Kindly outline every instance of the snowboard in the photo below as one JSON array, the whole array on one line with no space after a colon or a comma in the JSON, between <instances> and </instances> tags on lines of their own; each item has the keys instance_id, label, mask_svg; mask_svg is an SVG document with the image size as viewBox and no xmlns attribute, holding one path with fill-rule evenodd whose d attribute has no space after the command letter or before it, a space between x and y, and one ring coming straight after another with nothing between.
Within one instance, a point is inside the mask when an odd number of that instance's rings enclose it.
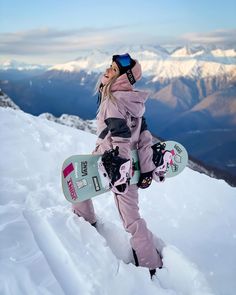
<instances>
[{"instance_id":1,"label":"snowboard","mask_svg":"<svg viewBox=\"0 0 236 295\"><path fill-rule=\"evenodd\" d=\"M83 154L85 155L73 155L66 159L63 164L61 175L62 187L65 198L72 203L80 202L102 194L108 192L110 188L108 179L103 175L99 169L99 167L101 160L101 155ZM168 151L169 158L166 163L159 167L165 170L165 177L168 178L173 177L181 173L188 163L188 155L184 146L177 142L173 141L166 141L164 142L156 143L162 146L164 152ZM140 170L137 150L132 150L132 174L130 177L130 185L138 183L140 175Z\"/></svg>"}]
</instances>

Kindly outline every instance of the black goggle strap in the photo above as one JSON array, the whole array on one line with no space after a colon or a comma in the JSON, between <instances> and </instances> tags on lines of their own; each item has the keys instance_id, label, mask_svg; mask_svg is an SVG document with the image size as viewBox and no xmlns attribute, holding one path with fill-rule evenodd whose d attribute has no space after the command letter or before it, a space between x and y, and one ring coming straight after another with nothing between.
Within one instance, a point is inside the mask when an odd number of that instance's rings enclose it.
<instances>
[{"instance_id":1,"label":"black goggle strap","mask_svg":"<svg viewBox=\"0 0 236 295\"><path fill-rule=\"evenodd\" d=\"M133 74L131 69L129 69L126 71L127 77L131 85L133 85L136 81Z\"/></svg>"},{"instance_id":2,"label":"black goggle strap","mask_svg":"<svg viewBox=\"0 0 236 295\"><path fill-rule=\"evenodd\" d=\"M133 74L131 69L129 69L125 70L125 68L130 67L132 62L132 60L129 54L128 53L121 55L114 55L113 57L113 61L115 61L118 65L119 68L119 64L122 68L124 68L125 71L127 75L127 77L131 85L133 85L136 81Z\"/></svg>"}]
</instances>

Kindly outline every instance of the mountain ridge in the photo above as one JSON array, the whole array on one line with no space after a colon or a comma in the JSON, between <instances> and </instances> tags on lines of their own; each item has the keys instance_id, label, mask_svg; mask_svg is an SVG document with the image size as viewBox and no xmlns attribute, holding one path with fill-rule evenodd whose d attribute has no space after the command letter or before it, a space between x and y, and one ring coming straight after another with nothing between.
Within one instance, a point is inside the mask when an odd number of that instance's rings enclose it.
<instances>
[{"instance_id":1,"label":"mountain ridge","mask_svg":"<svg viewBox=\"0 0 236 295\"><path fill-rule=\"evenodd\" d=\"M153 81L159 78L164 78L169 79L182 76L195 77L219 76L235 70L234 66L236 62L236 50L232 48L228 49L213 48L190 46L184 46L180 48L175 48L170 54L166 49L159 46L133 46L129 47L123 47L117 48L118 54L128 52L140 61L143 69L144 75L153 76ZM50 66L45 65L29 64L23 62L19 62L15 60L8 60L0 63L0 70L6 70L13 69L24 70L35 69L56 70L70 72L78 72L85 69L88 73L95 72L103 72L105 68L109 65L112 53L99 50L91 50L91 51L76 58L74 60Z\"/></svg>"},{"instance_id":2,"label":"mountain ridge","mask_svg":"<svg viewBox=\"0 0 236 295\"><path fill-rule=\"evenodd\" d=\"M84 120L77 116L70 115L64 114L60 117L56 117L49 113L44 113L38 116L39 118L47 120L60 124L77 129L91 133L96 135L96 120ZM230 185L236 187L236 183L235 179L231 175L220 169L207 165L203 162L189 155L188 167L198 172L203 173L211 177L218 179L223 179ZM9 107L15 110L21 110L4 92L0 91L0 106L5 108ZM161 140L165 140L153 135L154 142Z\"/></svg>"}]
</instances>

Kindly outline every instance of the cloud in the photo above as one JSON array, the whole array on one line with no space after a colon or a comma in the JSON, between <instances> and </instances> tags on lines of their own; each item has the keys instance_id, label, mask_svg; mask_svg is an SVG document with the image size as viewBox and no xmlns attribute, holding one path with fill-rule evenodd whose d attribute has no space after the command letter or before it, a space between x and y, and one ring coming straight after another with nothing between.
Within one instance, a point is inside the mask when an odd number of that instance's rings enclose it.
<instances>
[{"instance_id":1,"label":"cloud","mask_svg":"<svg viewBox=\"0 0 236 295\"><path fill-rule=\"evenodd\" d=\"M0 36L1 41L0 46L0 53L4 54L27 55L32 55L56 53L76 52L80 50L84 50L109 45L114 43L114 34L119 36L124 28L123 26L116 26L118 27L102 28L98 29L92 28L85 28L77 30L60 30L45 28L19 32L7 33L1 33Z\"/></svg>"},{"instance_id":2,"label":"cloud","mask_svg":"<svg viewBox=\"0 0 236 295\"><path fill-rule=\"evenodd\" d=\"M236 29L226 30L221 29L223 30L217 30L212 32L202 33L190 33L182 35L180 38L181 41L187 43L211 44L219 45L232 46L234 47L236 44Z\"/></svg>"},{"instance_id":3,"label":"cloud","mask_svg":"<svg viewBox=\"0 0 236 295\"><path fill-rule=\"evenodd\" d=\"M59 30L51 28L43 28L31 30L7 33L0 33L0 51L1 59L16 59L30 62L55 63L62 62L76 58L81 51L88 51L94 49L110 50L118 46L138 44L150 41L146 35L136 32L132 32L132 26L121 25L123 26L119 26L95 28L89 27L80 29L68 30Z\"/></svg>"},{"instance_id":4,"label":"cloud","mask_svg":"<svg viewBox=\"0 0 236 295\"><path fill-rule=\"evenodd\" d=\"M5 33L0 33L0 53L3 57L30 60L36 62L38 61L50 63L60 62L76 58L80 51L85 51L93 49L112 49L125 45L140 45L151 44L170 45L174 47L191 43L220 45L226 47L236 47L236 30L221 30L205 33L190 33L179 36L159 36L153 32L140 32L136 30L136 26L124 26L113 26L97 28L89 27L80 29L66 30L61 30L50 28L43 28L31 30Z\"/></svg>"}]
</instances>

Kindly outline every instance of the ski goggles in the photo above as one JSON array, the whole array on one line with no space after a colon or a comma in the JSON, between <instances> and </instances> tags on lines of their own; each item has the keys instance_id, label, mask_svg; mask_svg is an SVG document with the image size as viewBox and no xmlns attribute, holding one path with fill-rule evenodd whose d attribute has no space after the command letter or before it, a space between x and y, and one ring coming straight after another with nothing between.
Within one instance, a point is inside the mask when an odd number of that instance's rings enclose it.
<instances>
[{"instance_id":1,"label":"ski goggles","mask_svg":"<svg viewBox=\"0 0 236 295\"><path fill-rule=\"evenodd\" d=\"M113 57L113 61L114 61L120 65L125 68L126 67L131 67L133 61L128 53L120 55L114 55Z\"/></svg>"},{"instance_id":2,"label":"ski goggles","mask_svg":"<svg viewBox=\"0 0 236 295\"><path fill-rule=\"evenodd\" d=\"M132 59L128 53L125 54L119 55L113 55L112 61L116 63L120 71L120 75L124 74L125 72L127 75L128 79L132 86L136 81L131 70L131 68L135 65L135 61Z\"/></svg>"}]
</instances>

